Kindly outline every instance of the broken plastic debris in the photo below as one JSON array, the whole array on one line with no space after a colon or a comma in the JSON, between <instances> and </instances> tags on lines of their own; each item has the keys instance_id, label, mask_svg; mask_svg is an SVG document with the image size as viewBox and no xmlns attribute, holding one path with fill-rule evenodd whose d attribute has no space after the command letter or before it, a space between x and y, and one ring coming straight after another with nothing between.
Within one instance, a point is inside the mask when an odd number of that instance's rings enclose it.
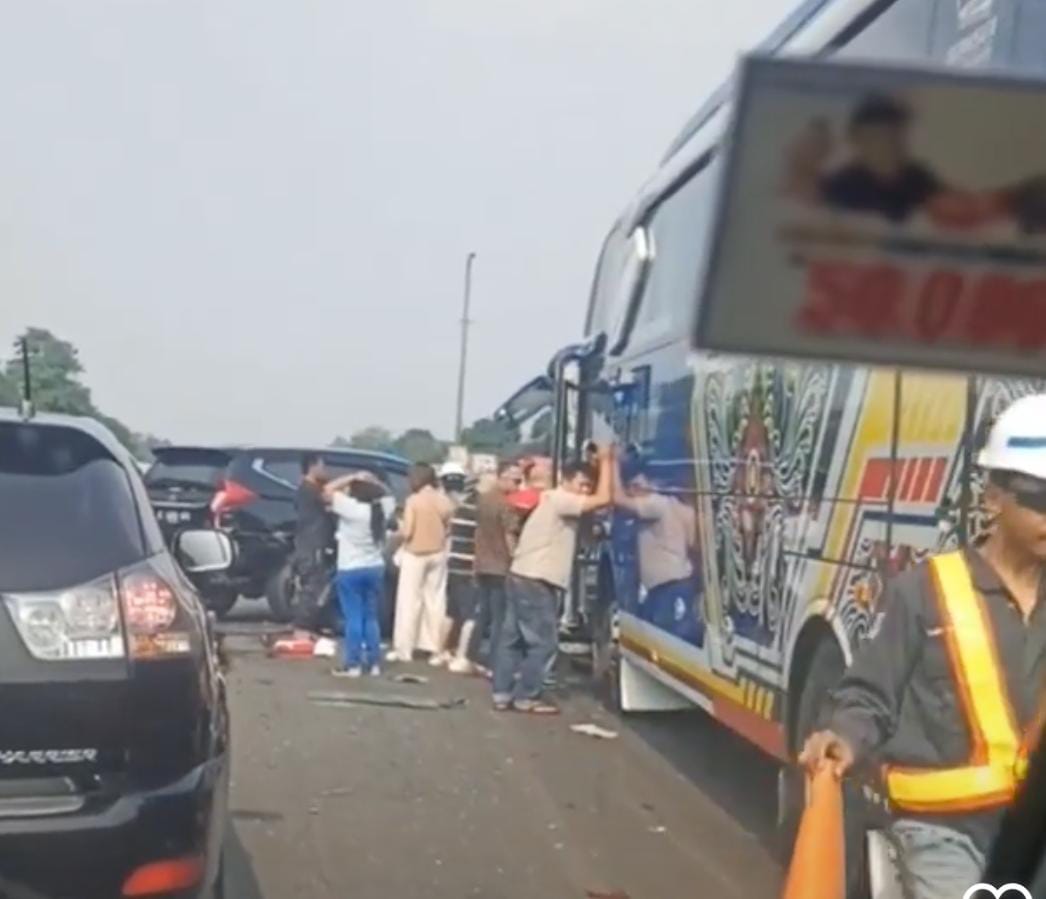
<instances>
[{"instance_id":1,"label":"broken plastic debris","mask_svg":"<svg viewBox=\"0 0 1046 899\"><path fill-rule=\"evenodd\" d=\"M422 710L433 710L452 709L465 706L467 701L463 698L454 698L446 700L391 694L380 694L316 691L308 693L308 699L314 704L322 706L341 707L375 706L404 708Z\"/></svg>"},{"instance_id":2,"label":"broken plastic debris","mask_svg":"<svg viewBox=\"0 0 1046 899\"><path fill-rule=\"evenodd\" d=\"M289 637L275 640L269 647L269 654L274 657L283 658L313 658L315 641L310 638L301 638Z\"/></svg>"},{"instance_id":3,"label":"broken plastic debris","mask_svg":"<svg viewBox=\"0 0 1046 899\"><path fill-rule=\"evenodd\" d=\"M353 789L346 787L340 787L338 788L331 788L323 791L321 795L325 797L334 797L351 795Z\"/></svg>"},{"instance_id":4,"label":"broken plastic debris","mask_svg":"<svg viewBox=\"0 0 1046 899\"><path fill-rule=\"evenodd\" d=\"M667 828L663 825L655 825L647 828L649 833L658 834L662 834L667 832Z\"/></svg>"},{"instance_id":5,"label":"broken plastic debris","mask_svg":"<svg viewBox=\"0 0 1046 899\"><path fill-rule=\"evenodd\" d=\"M618 738L618 732L604 728L592 723L579 724L571 725L570 730L577 733L599 739L611 740Z\"/></svg>"},{"instance_id":6,"label":"broken plastic debris","mask_svg":"<svg viewBox=\"0 0 1046 899\"><path fill-rule=\"evenodd\" d=\"M315 642L313 649L313 656L318 657L332 658L336 655L337 649L337 643L333 639L326 637L322 637Z\"/></svg>"}]
</instances>

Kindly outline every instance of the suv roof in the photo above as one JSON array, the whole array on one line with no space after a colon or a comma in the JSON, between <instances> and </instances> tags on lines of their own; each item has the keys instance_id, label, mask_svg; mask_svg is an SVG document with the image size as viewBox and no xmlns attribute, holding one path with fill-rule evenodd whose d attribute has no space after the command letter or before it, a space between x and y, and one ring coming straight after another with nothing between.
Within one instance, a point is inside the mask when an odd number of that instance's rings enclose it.
<instances>
[{"instance_id":1,"label":"suv roof","mask_svg":"<svg viewBox=\"0 0 1046 899\"><path fill-rule=\"evenodd\" d=\"M0 423L23 424L27 426L62 427L76 429L88 434L99 443L113 456L114 460L126 465L132 464L133 460L132 453L118 441L110 430L93 418L53 413L38 413L29 418L23 417L17 409L6 407L0 407Z\"/></svg>"},{"instance_id":2,"label":"suv roof","mask_svg":"<svg viewBox=\"0 0 1046 899\"><path fill-rule=\"evenodd\" d=\"M311 447L256 444L208 446L204 445L180 444L157 447L152 451L158 456L164 452L205 451L225 452L231 455L242 453L272 453L295 454L315 453L321 455L341 455L372 459L376 461L398 464L408 468L411 464L410 460L395 454L352 447Z\"/></svg>"},{"instance_id":3,"label":"suv roof","mask_svg":"<svg viewBox=\"0 0 1046 899\"><path fill-rule=\"evenodd\" d=\"M315 453L321 455L341 455L359 458L368 458L377 461L396 463L408 468L411 464L410 460L395 454L352 447L309 447L265 445L252 445L240 448L246 452L256 453L275 452L294 454Z\"/></svg>"}]
</instances>

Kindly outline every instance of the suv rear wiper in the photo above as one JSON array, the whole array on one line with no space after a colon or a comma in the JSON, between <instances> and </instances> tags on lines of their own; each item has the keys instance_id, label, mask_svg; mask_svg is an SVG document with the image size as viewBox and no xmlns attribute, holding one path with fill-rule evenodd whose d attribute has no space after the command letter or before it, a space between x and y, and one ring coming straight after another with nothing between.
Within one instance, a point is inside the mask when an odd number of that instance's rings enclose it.
<instances>
[{"instance_id":1,"label":"suv rear wiper","mask_svg":"<svg viewBox=\"0 0 1046 899\"><path fill-rule=\"evenodd\" d=\"M146 481L147 488L162 487L180 487L191 488L203 491L216 491L216 486L186 479L182 479L170 477L163 477Z\"/></svg>"}]
</instances>

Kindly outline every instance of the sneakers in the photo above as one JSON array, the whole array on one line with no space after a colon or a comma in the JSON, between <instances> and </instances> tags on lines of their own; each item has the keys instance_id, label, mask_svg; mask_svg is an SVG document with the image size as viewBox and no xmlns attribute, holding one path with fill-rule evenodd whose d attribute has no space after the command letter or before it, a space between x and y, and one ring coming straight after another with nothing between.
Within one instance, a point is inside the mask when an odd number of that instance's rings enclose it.
<instances>
[{"instance_id":1,"label":"sneakers","mask_svg":"<svg viewBox=\"0 0 1046 899\"><path fill-rule=\"evenodd\" d=\"M369 670L369 675L373 677L381 677L382 671L379 665L373 665Z\"/></svg>"},{"instance_id":2,"label":"sneakers","mask_svg":"<svg viewBox=\"0 0 1046 899\"><path fill-rule=\"evenodd\" d=\"M351 667L339 667L332 670L332 675L336 677L345 678L358 678L362 676L362 668L358 666Z\"/></svg>"},{"instance_id":3,"label":"sneakers","mask_svg":"<svg viewBox=\"0 0 1046 899\"><path fill-rule=\"evenodd\" d=\"M411 661L411 659L404 657L395 650L392 650L386 654L386 661L393 663L403 662L405 663Z\"/></svg>"},{"instance_id":4,"label":"sneakers","mask_svg":"<svg viewBox=\"0 0 1046 899\"><path fill-rule=\"evenodd\" d=\"M452 673L464 675L472 675L476 673L476 667L469 660L455 657L448 664L448 670Z\"/></svg>"},{"instance_id":5,"label":"sneakers","mask_svg":"<svg viewBox=\"0 0 1046 899\"><path fill-rule=\"evenodd\" d=\"M433 653L428 660L428 664L432 667L443 667L448 663L449 659L448 655L444 652L437 653Z\"/></svg>"}]
</instances>

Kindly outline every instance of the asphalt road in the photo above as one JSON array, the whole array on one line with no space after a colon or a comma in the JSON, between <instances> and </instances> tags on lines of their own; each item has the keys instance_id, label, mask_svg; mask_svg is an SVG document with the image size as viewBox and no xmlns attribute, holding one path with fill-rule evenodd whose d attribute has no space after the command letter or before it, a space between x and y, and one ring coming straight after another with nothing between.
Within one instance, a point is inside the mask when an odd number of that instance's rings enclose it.
<instances>
[{"instance_id":1,"label":"asphalt road","mask_svg":"<svg viewBox=\"0 0 1046 899\"><path fill-rule=\"evenodd\" d=\"M548 719L492 712L483 680L455 677L420 664L388 672L383 679L335 680L321 660L292 661L268 659L258 638L243 634L228 637L234 740L232 824L228 858L230 899L410 899L427 896L436 899L587 899L669 899L676 896L768 897L776 894L781 873L766 847L773 814L774 770L760 755L695 712L616 720L590 696L581 677L567 679L562 717ZM312 691L350 691L370 700L465 700L465 705L437 710L373 706L321 706L308 699ZM568 725L592 721L620 733L617 739L601 740L572 733ZM396 684L390 677L403 669L431 678L425 685Z\"/></svg>"}]
</instances>

